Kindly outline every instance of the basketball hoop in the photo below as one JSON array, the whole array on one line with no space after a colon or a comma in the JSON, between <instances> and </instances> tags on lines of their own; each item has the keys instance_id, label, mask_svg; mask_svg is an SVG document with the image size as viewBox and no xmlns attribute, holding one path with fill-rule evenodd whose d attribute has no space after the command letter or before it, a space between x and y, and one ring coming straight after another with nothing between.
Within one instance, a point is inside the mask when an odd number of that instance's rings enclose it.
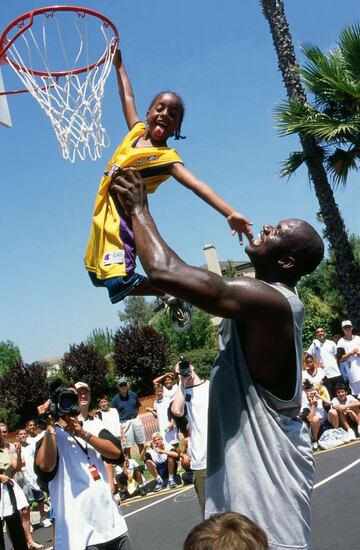
<instances>
[{"instance_id":1,"label":"basketball hoop","mask_svg":"<svg viewBox=\"0 0 360 550\"><path fill-rule=\"evenodd\" d=\"M93 161L102 156L102 148L108 147L109 141L101 122L101 105L104 93L104 85L109 74L119 38L117 30L113 23L103 15L88 8L73 6L50 6L29 11L18 17L7 26L0 37L0 63L11 65L25 89L7 91L3 94L14 94L29 92L37 101L50 120L60 145L63 157L72 163L78 155L82 160L88 155Z\"/></svg>"}]
</instances>

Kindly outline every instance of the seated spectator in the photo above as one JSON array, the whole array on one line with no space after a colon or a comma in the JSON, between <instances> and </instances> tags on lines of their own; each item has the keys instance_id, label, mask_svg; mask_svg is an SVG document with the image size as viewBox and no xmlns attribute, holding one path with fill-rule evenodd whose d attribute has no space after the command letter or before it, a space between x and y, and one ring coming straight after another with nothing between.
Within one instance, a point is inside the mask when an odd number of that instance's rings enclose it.
<instances>
[{"instance_id":1,"label":"seated spectator","mask_svg":"<svg viewBox=\"0 0 360 550\"><path fill-rule=\"evenodd\" d=\"M177 452L172 449L169 445L165 443L160 432L154 432L152 435L152 442L146 442L141 454L140 459L144 461L148 470L157 482L154 489L154 492L158 492L164 488L164 479L168 478L168 487L172 489L176 488L177 486L174 476L176 472L177 465L176 460L178 456Z\"/></svg>"},{"instance_id":2,"label":"seated spectator","mask_svg":"<svg viewBox=\"0 0 360 550\"><path fill-rule=\"evenodd\" d=\"M242 514L232 512L216 514L194 527L187 537L182 550L212 550L216 549L227 550L269 550L268 541L266 534L259 526Z\"/></svg>"},{"instance_id":3,"label":"seated spectator","mask_svg":"<svg viewBox=\"0 0 360 550\"><path fill-rule=\"evenodd\" d=\"M335 389L336 397L332 399L332 409L334 412L333 416L329 420L334 428L343 427L348 433L350 437L350 440L355 440L356 436L354 431L351 427L350 422L353 422L356 426L358 434L360 435L360 402L351 395L347 394L345 384L338 384Z\"/></svg>"},{"instance_id":4,"label":"seated spectator","mask_svg":"<svg viewBox=\"0 0 360 550\"><path fill-rule=\"evenodd\" d=\"M114 468L116 473L115 477L120 493L121 501L123 501L127 498L133 494L133 486L135 481L136 485L134 488L135 490L138 485L140 496L145 496L147 492L145 479L142 474L142 470L138 463L135 459L130 459L126 458L124 463L121 468L119 465Z\"/></svg>"},{"instance_id":5,"label":"seated spectator","mask_svg":"<svg viewBox=\"0 0 360 550\"><path fill-rule=\"evenodd\" d=\"M153 408L148 409L158 421L158 428L165 442L170 445L176 445L178 441L178 434L173 415L171 413L171 401L164 396L164 388L159 384L155 386L155 392L156 398L153 405Z\"/></svg>"},{"instance_id":6,"label":"seated spectator","mask_svg":"<svg viewBox=\"0 0 360 550\"><path fill-rule=\"evenodd\" d=\"M308 380L312 386L315 383L322 384L325 374L324 369L316 361L313 356L305 352L303 360L303 364L302 379L303 381Z\"/></svg>"},{"instance_id":7,"label":"seated spectator","mask_svg":"<svg viewBox=\"0 0 360 550\"><path fill-rule=\"evenodd\" d=\"M331 405L329 396L325 388L324 388L321 396L314 386L312 386L304 393L302 406L300 414L300 418L310 425L312 441L313 441L313 450L318 450L318 440L319 438L325 430L331 428L331 418L334 414L334 412L331 408L328 413L326 409Z\"/></svg>"},{"instance_id":8,"label":"seated spectator","mask_svg":"<svg viewBox=\"0 0 360 550\"><path fill-rule=\"evenodd\" d=\"M153 382L154 386L156 386L163 383L164 397L168 398L171 402L173 400L178 388L178 384L174 384L174 373L170 372L168 372L163 375L154 379Z\"/></svg>"}]
</instances>

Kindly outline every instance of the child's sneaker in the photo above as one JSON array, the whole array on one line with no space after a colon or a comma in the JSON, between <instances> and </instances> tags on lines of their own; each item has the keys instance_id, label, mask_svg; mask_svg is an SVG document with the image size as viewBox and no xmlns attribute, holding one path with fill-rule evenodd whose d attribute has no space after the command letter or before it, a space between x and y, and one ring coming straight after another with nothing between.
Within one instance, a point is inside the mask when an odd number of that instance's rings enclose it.
<instances>
[{"instance_id":1,"label":"child's sneaker","mask_svg":"<svg viewBox=\"0 0 360 550\"><path fill-rule=\"evenodd\" d=\"M158 492L162 490L164 487L164 483L162 481L158 481L155 486L154 488L154 492Z\"/></svg>"},{"instance_id":2,"label":"child's sneaker","mask_svg":"<svg viewBox=\"0 0 360 550\"><path fill-rule=\"evenodd\" d=\"M347 431L347 432L349 436L349 440L352 441L356 439L356 436L354 430L351 428L350 427Z\"/></svg>"},{"instance_id":3,"label":"child's sneaker","mask_svg":"<svg viewBox=\"0 0 360 550\"><path fill-rule=\"evenodd\" d=\"M176 332L180 333L188 330L191 326L194 313L194 308L190 303L184 302L180 300L175 297L166 294L158 299L154 309L154 312L160 311L164 306L166 312L168 311L173 325Z\"/></svg>"},{"instance_id":4,"label":"child's sneaker","mask_svg":"<svg viewBox=\"0 0 360 550\"><path fill-rule=\"evenodd\" d=\"M175 480L169 480L168 484L168 488L173 489L177 488L177 482L176 484Z\"/></svg>"}]
</instances>

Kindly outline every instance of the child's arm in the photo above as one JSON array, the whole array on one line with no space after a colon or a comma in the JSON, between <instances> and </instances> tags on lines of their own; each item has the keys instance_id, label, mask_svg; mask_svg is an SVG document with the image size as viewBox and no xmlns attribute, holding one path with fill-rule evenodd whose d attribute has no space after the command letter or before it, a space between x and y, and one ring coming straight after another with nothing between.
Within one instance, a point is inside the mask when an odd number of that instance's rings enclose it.
<instances>
[{"instance_id":1,"label":"child's arm","mask_svg":"<svg viewBox=\"0 0 360 550\"><path fill-rule=\"evenodd\" d=\"M119 93L121 100L123 112L129 130L133 127L135 123L139 121L139 117L136 110L135 100L133 90L123 62L120 50L117 48L113 61L116 71Z\"/></svg>"},{"instance_id":2,"label":"child's arm","mask_svg":"<svg viewBox=\"0 0 360 550\"><path fill-rule=\"evenodd\" d=\"M171 173L174 178L186 187L190 189L203 200L227 218L227 220L232 230L233 234L238 233L239 235L240 244L242 244L242 232L246 235L249 241L253 240L253 235L251 229L252 222L236 211L229 205L212 189L206 184L194 176L189 170L179 163L174 163L171 167Z\"/></svg>"}]
</instances>

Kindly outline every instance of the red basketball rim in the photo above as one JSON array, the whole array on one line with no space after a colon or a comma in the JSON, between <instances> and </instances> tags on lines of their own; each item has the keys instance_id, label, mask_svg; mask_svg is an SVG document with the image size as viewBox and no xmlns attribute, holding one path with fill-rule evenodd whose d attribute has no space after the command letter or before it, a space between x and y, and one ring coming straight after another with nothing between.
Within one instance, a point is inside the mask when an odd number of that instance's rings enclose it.
<instances>
[{"instance_id":1,"label":"red basketball rim","mask_svg":"<svg viewBox=\"0 0 360 550\"><path fill-rule=\"evenodd\" d=\"M47 7L39 8L25 13L19 16L9 23L1 35L0 40L0 62L5 63L9 60L6 53L9 48L19 36L32 26L34 17L41 14L48 13L50 15L55 12L75 12L79 14L86 14L98 18L111 28L117 44L119 40L118 32L113 22L101 13L85 7L75 6L49 6ZM51 76L58 78L71 74L79 74L92 69L96 66L102 64L105 60L105 53L101 58L90 65L81 67L70 71L62 71L46 72L38 70L31 70L25 67L20 66L11 59L11 63L20 71L27 71L34 75L43 76ZM6 35L17 26L19 27L19 31L10 39Z\"/></svg>"}]
</instances>

